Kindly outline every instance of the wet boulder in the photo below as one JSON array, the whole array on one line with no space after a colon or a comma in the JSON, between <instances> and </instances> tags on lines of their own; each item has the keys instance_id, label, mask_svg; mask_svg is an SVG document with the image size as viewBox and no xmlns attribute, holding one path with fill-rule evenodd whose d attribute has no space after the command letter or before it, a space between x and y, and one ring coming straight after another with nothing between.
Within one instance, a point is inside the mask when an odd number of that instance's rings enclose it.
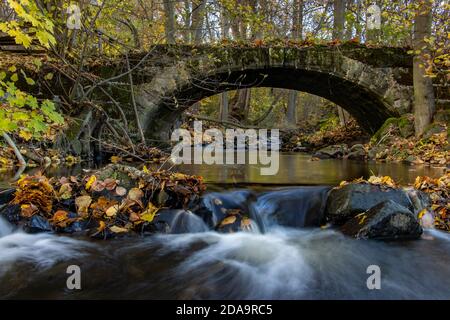
<instances>
[{"instance_id":1,"label":"wet boulder","mask_svg":"<svg viewBox=\"0 0 450 320\"><path fill-rule=\"evenodd\" d=\"M405 190L392 188L386 186L363 183L353 183L332 189L329 194L326 203L326 219L334 224L341 225L351 218L358 214L366 211L378 204L387 200L391 200L403 206L412 211L415 210Z\"/></svg>"},{"instance_id":2,"label":"wet boulder","mask_svg":"<svg viewBox=\"0 0 450 320\"><path fill-rule=\"evenodd\" d=\"M408 209L391 200L387 200L373 207L367 211L354 217L341 227L341 231L345 234L360 239L395 240L415 239L419 238L423 231L418 221L413 213Z\"/></svg>"},{"instance_id":3,"label":"wet boulder","mask_svg":"<svg viewBox=\"0 0 450 320\"><path fill-rule=\"evenodd\" d=\"M251 190L235 190L237 191L223 192L214 192L204 195L201 200L199 206L192 209L196 215L200 216L210 228L215 228L225 217L231 213L236 212L244 215L251 216L249 204L256 199L256 195Z\"/></svg>"},{"instance_id":4,"label":"wet boulder","mask_svg":"<svg viewBox=\"0 0 450 320\"><path fill-rule=\"evenodd\" d=\"M49 221L43 217L39 215L35 214L24 224L24 230L29 233L33 233L48 232L52 231L52 227Z\"/></svg>"},{"instance_id":5,"label":"wet boulder","mask_svg":"<svg viewBox=\"0 0 450 320\"><path fill-rule=\"evenodd\" d=\"M7 221L13 224L18 224L21 219L20 212L21 212L20 205L6 205L0 209L0 215L4 217Z\"/></svg>"},{"instance_id":6,"label":"wet boulder","mask_svg":"<svg viewBox=\"0 0 450 320\"><path fill-rule=\"evenodd\" d=\"M190 211L184 210L174 210L164 209L159 211L157 215L152 222L154 226L156 226L158 232L165 233L175 234L204 232L209 230L208 226L204 222L201 218Z\"/></svg>"},{"instance_id":7,"label":"wet boulder","mask_svg":"<svg viewBox=\"0 0 450 320\"><path fill-rule=\"evenodd\" d=\"M361 144L356 144L351 147L347 156L348 159L355 160L364 160L366 157L366 151L363 145Z\"/></svg>"},{"instance_id":8,"label":"wet boulder","mask_svg":"<svg viewBox=\"0 0 450 320\"><path fill-rule=\"evenodd\" d=\"M8 189L2 190L0 192L0 206L9 203L14 197L14 195L15 189L14 189L10 188L12 189Z\"/></svg>"},{"instance_id":9,"label":"wet boulder","mask_svg":"<svg viewBox=\"0 0 450 320\"><path fill-rule=\"evenodd\" d=\"M275 225L281 225L291 227L305 227L320 226L324 221L325 206L327 195L330 189L329 187L297 187L278 190L265 193L259 196L254 206L256 214L261 220L265 228Z\"/></svg>"},{"instance_id":10,"label":"wet boulder","mask_svg":"<svg viewBox=\"0 0 450 320\"><path fill-rule=\"evenodd\" d=\"M348 153L348 146L344 144L340 145L333 145L325 147L317 151L317 152L312 156L320 159L337 158L341 158Z\"/></svg>"}]
</instances>

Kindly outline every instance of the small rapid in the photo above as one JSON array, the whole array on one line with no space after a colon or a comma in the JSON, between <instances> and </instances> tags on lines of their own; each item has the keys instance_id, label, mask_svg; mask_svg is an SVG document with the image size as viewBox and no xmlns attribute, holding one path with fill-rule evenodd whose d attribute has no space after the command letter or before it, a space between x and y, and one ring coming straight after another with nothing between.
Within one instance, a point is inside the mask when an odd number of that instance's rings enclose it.
<instances>
[{"instance_id":1,"label":"small rapid","mask_svg":"<svg viewBox=\"0 0 450 320\"><path fill-rule=\"evenodd\" d=\"M162 210L156 219L167 233L144 237L125 238L102 241L48 234L27 234L18 229L14 230L8 223L0 218L0 298L65 299L270 299L450 299L450 235L436 230L426 230L421 240L389 242L355 240L329 228L320 228L328 187L297 187L268 191L258 194L248 190L208 193L198 212L182 210ZM222 219L227 207L237 207L254 221L250 230L225 234L214 231L212 226ZM67 267L76 264L81 270L81 290L70 290L66 288ZM379 266L381 273L381 290L370 290L367 286L367 268L372 265Z\"/></svg>"}]
</instances>

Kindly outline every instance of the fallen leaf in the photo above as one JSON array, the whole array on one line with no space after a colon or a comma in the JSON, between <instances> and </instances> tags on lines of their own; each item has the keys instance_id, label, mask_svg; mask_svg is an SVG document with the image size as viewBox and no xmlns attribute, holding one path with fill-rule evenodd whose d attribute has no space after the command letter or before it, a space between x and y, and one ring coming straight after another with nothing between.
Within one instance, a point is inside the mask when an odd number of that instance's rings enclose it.
<instances>
[{"instance_id":1,"label":"fallen leaf","mask_svg":"<svg viewBox=\"0 0 450 320\"><path fill-rule=\"evenodd\" d=\"M119 210L119 205L116 205L112 206L105 211L107 212L105 212L108 217L111 217L116 215Z\"/></svg>"},{"instance_id":2,"label":"fallen leaf","mask_svg":"<svg viewBox=\"0 0 450 320\"><path fill-rule=\"evenodd\" d=\"M72 197L72 188L70 184L71 183L66 183L62 184L58 193L59 197L62 199L68 199Z\"/></svg>"},{"instance_id":3,"label":"fallen leaf","mask_svg":"<svg viewBox=\"0 0 450 320\"><path fill-rule=\"evenodd\" d=\"M29 218L34 215L34 214L38 212L38 208L33 204L25 204L21 205L21 215L24 217Z\"/></svg>"},{"instance_id":4,"label":"fallen leaf","mask_svg":"<svg viewBox=\"0 0 450 320\"><path fill-rule=\"evenodd\" d=\"M129 192L127 198L134 201L140 201L140 200L144 195L143 191L137 188L132 188Z\"/></svg>"},{"instance_id":5,"label":"fallen leaf","mask_svg":"<svg viewBox=\"0 0 450 320\"><path fill-rule=\"evenodd\" d=\"M104 231L106 227L106 223L103 221L99 221L99 226L97 228L97 233L102 232Z\"/></svg>"},{"instance_id":6,"label":"fallen leaf","mask_svg":"<svg viewBox=\"0 0 450 320\"><path fill-rule=\"evenodd\" d=\"M68 213L66 211L62 210L59 210L55 212L53 216L52 221L56 223L61 222L68 219Z\"/></svg>"},{"instance_id":7,"label":"fallen leaf","mask_svg":"<svg viewBox=\"0 0 450 320\"><path fill-rule=\"evenodd\" d=\"M111 228L110 226L110 230L115 233L123 233L128 232L128 229L116 226L112 226Z\"/></svg>"},{"instance_id":8,"label":"fallen leaf","mask_svg":"<svg viewBox=\"0 0 450 320\"><path fill-rule=\"evenodd\" d=\"M117 184L117 180L109 178L108 178L104 180L105 188L110 191L114 190L116 188Z\"/></svg>"},{"instance_id":9,"label":"fallen leaf","mask_svg":"<svg viewBox=\"0 0 450 320\"><path fill-rule=\"evenodd\" d=\"M122 161L122 158L118 156L111 156L110 160L111 162L111 163L115 164Z\"/></svg>"},{"instance_id":10,"label":"fallen leaf","mask_svg":"<svg viewBox=\"0 0 450 320\"><path fill-rule=\"evenodd\" d=\"M91 197L87 195L88 196L81 196L76 198L75 201L77 212L80 216L85 217L87 216L88 210L92 202L92 198Z\"/></svg>"},{"instance_id":11,"label":"fallen leaf","mask_svg":"<svg viewBox=\"0 0 450 320\"><path fill-rule=\"evenodd\" d=\"M131 212L129 218L129 219L131 222L135 222L141 220L140 216L136 213L135 212Z\"/></svg>"},{"instance_id":12,"label":"fallen leaf","mask_svg":"<svg viewBox=\"0 0 450 320\"><path fill-rule=\"evenodd\" d=\"M88 180L85 186L85 189L88 190L90 189L92 185L97 179L95 175L92 175Z\"/></svg>"},{"instance_id":13,"label":"fallen leaf","mask_svg":"<svg viewBox=\"0 0 450 320\"><path fill-rule=\"evenodd\" d=\"M100 192L104 190L105 188L105 183L103 181L97 180L95 181L94 181L91 187L92 190L98 192Z\"/></svg>"},{"instance_id":14,"label":"fallen leaf","mask_svg":"<svg viewBox=\"0 0 450 320\"><path fill-rule=\"evenodd\" d=\"M160 208L158 208L150 202L149 203L145 211L140 215L140 219L147 222L152 222L155 216L159 209Z\"/></svg>"},{"instance_id":15,"label":"fallen leaf","mask_svg":"<svg viewBox=\"0 0 450 320\"><path fill-rule=\"evenodd\" d=\"M124 187L118 186L115 191L118 196L126 196L124 195L128 192L127 191Z\"/></svg>"},{"instance_id":16,"label":"fallen leaf","mask_svg":"<svg viewBox=\"0 0 450 320\"><path fill-rule=\"evenodd\" d=\"M221 221L220 226L222 226L234 223L236 220L236 216L232 215L233 216L229 216L225 218Z\"/></svg>"}]
</instances>

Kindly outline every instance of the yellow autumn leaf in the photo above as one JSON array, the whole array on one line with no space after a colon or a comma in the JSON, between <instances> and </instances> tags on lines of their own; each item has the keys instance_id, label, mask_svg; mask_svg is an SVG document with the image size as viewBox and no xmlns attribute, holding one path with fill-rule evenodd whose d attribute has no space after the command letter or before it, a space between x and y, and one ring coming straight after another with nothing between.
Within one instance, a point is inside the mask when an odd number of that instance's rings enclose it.
<instances>
[{"instance_id":1,"label":"yellow autumn leaf","mask_svg":"<svg viewBox=\"0 0 450 320\"><path fill-rule=\"evenodd\" d=\"M104 221L99 221L99 226L97 228L97 232L102 232L104 229L105 231L106 225Z\"/></svg>"},{"instance_id":2,"label":"yellow autumn leaf","mask_svg":"<svg viewBox=\"0 0 450 320\"><path fill-rule=\"evenodd\" d=\"M111 156L110 161L115 164L122 161L122 158L118 156Z\"/></svg>"},{"instance_id":3,"label":"yellow autumn leaf","mask_svg":"<svg viewBox=\"0 0 450 320\"><path fill-rule=\"evenodd\" d=\"M115 216L119 210L119 205L115 205L110 207L106 210L106 215L109 217Z\"/></svg>"},{"instance_id":4,"label":"yellow autumn leaf","mask_svg":"<svg viewBox=\"0 0 450 320\"><path fill-rule=\"evenodd\" d=\"M110 226L110 230L115 233L123 233L128 232L128 229L116 226L112 226L111 228Z\"/></svg>"},{"instance_id":5,"label":"yellow autumn leaf","mask_svg":"<svg viewBox=\"0 0 450 320\"><path fill-rule=\"evenodd\" d=\"M62 184L58 193L59 197L62 199L68 199L72 197L72 188L70 185L70 183L66 183Z\"/></svg>"},{"instance_id":6,"label":"yellow autumn leaf","mask_svg":"<svg viewBox=\"0 0 450 320\"><path fill-rule=\"evenodd\" d=\"M93 184L97 179L95 175L92 175L88 180L85 186L85 189L88 190L90 189Z\"/></svg>"},{"instance_id":7,"label":"yellow autumn leaf","mask_svg":"<svg viewBox=\"0 0 450 320\"><path fill-rule=\"evenodd\" d=\"M28 131L22 130L20 130L19 135L22 138L27 141L29 141L32 137L32 133Z\"/></svg>"},{"instance_id":8,"label":"yellow autumn leaf","mask_svg":"<svg viewBox=\"0 0 450 320\"><path fill-rule=\"evenodd\" d=\"M420 219L425 215L423 214L427 213L427 209L425 209L421 210L418 214L418 219Z\"/></svg>"},{"instance_id":9,"label":"yellow autumn leaf","mask_svg":"<svg viewBox=\"0 0 450 320\"><path fill-rule=\"evenodd\" d=\"M142 171L147 174L150 173L149 168L148 170L147 165L146 167L144 164L143 169Z\"/></svg>"},{"instance_id":10,"label":"yellow autumn leaf","mask_svg":"<svg viewBox=\"0 0 450 320\"><path fill-rule=\"evenodd\" d=\"M232 215L227 217L221 221L220 226L222 226L234 223L236 220L236 216Z\"/></svg>"},{"instance_id":11,"label":"yellow autumn leaf","mask_svg":"<svg viewBox=\"0 0 450 320\"><path fill-rule=\"evenodd\" d=\"M152 222L155 216L159 209L160 208L158 208L150 202L149 203L146 210L140 215L141 220L148 222Z\"/></svg>"}]
</instances>

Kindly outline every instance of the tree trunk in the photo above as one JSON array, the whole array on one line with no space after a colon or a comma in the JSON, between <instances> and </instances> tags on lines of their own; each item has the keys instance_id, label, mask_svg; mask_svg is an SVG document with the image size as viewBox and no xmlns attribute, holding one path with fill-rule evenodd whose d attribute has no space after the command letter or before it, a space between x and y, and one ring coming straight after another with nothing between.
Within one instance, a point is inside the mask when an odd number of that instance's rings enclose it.
<instances>
[{"instance_id":1,"label":"tree trunk","mask_svg":"<svg viewBox=\"0 0 450 320\"><path fill-rule=\"evenodd\" d=\"M345 0L334 0L333 13L333 32L332 34L333 40L342 40L343 38L345 19Z\"/></svg>"},{"instance_id":2,"label":"tree trunk","mask_svg":"<svg viewBox=\"0 0 450 320\"><path fill-rule=\"evenodd\" d=\"M192 6L192 12L191 17L192 15L191 30L191 39L193 40L194 44L200 44L202 40L203 31L204 13L204 9L206 4L206 0L196 0L198 1L193 1Z\"/></svg>"},{"instance_id":3,"label":"tree trunk","mask_svg":"<svg viewBox=\"0 0 450 320\"><path fill-rule=\"evenodd\" d=\"M190 30L191 24L191 2L188 0L184 0L184 10L183 21L184 27L183 25L184 31L183 29L184 40L186 43L190 43L191 39L191 34Z\"/></svg>"},{"instance_id":4,"label":"tree trunk","mask_svg":"<svg viewBox=\"0 0 450 320\"><path fill-rule=\"evenodd\" d=\"M220 120L224 121L228 120L229 107L228 98L228 92L222 92L220 96Z\"/></svg>"},{"instance_id":5,"label":"tree trunk","mask_svg":"<svg viewBox=\"0 0 450 320\"><path fill-rule=\"evenodd\" d=\"M344 35L345 15L346 8L345 5L345 0L334 0L333 13L333 40L342 40ZM340 124L343 126L347 123L348 113L339 106L337 105Z\"/></svg>"},{"instance_id":6,"label":"tree trunk","mask_svg":"<svg viewBox=\"0 0 450 320\"><path fill-rule=\"evenodd\" d=\"M2 135L4 139L13 150L13 151L17 158L20 166L26 166L27 164L19 150L14 142L6 132L3 132Z\"/></svg>"},{"instance_id":7,"label":"tree trunk","mask_svg":"<svg viewBox=\"0 0 450 320\"><path fill-rule=\"evenodd\" d=\"M367 14L366 16L366 42L376 42L379 40L381 32L380 29L368 29L368 25L367 23L369 19L367 19ZM375 2L374 0L374 4L380 6L380 0L376 0ZM368 6L366 9L366 13L368 8ZM369 4L370 6L370 3Z\"/></svg>"},{"instance_id":8,"label":"tree trunk","mask_svg":"<svg viewBox=\"0 0 450 320\"><path fill-rule=\"evenodd\" d=\"M220 94L220 120L225 121L229 120L228 119L229 109L229 105L228 92L224 92ZM229 17L227 13L225 8L222 8L221 15L221 27L222 39L228 39L229 37L229 32L230 26Z\"/></svg>"},{"instance_id":9,"label":"tree trunk","mask_svg":"<svg viewBox=\"0 0 450 320\"><path fill-rule=\"evenodd\" d=\"M416 54L413 61L414 104L415 128L416 137L423 134L426 128L431 122L433 117L435 106L435 102L432 79L426 76L424 65L425 61L424 56L429 51L426 49L427 43L423 40L431 35L432 15L432 0L426 0L419 5L414 24L414 37L413 42L414 50L420 50L421 54Z\"/></svg>"},{"instance_id":10,"label":"tree trunk","mask_svg":"<svg viewBox=\"0 0 450 320\"><path fill-rule=\"evenodd\" d=\"M163 0L164 11L165 15L165 35L167 43L172 44L176 43L175 42L175 17L174 4L173 0Z\"/></svg>"},{"instance_id":11,"label":"tree trunk","mask_svg":"<svg viewBox=\"0 0 450 320\"><path fill-rule=\"evenodd\" d=\"M302 40L303 24L303 0L294 0L292 31L292 36L294 40ZM286 124L290 127L295 127L297 123L297 103L298 93L294 90L290 90L288 97L288 102L286 118Z\"/></svg>"}]
</instances>

